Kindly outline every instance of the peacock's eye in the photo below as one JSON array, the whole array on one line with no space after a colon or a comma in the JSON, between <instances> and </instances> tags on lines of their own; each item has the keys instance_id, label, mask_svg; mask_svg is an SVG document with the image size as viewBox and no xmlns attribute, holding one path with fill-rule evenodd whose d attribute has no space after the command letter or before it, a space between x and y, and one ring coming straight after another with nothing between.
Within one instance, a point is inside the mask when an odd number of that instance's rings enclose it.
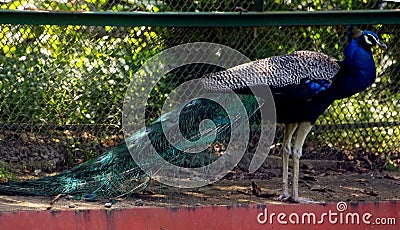
<instances>
[{"instance_id":1,"label":"peacock's eye","mask_svg":"<svg viewBox=\"0 0 400 230\"><path fill-rule=\"evenodd\" d=\"M378 43L378 38L377 38L374 36L370 34L366 34L365 36L364 34L364 39L366 43L372 46L373 45Z\"/></svg>"}]
</instances>

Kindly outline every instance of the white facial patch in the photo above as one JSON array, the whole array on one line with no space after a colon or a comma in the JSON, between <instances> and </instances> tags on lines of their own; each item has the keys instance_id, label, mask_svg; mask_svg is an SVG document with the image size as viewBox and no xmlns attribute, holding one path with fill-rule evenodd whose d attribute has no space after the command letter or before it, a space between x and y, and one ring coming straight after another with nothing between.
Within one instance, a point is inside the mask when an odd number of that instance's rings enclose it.
<instances>
[{"instance_id":1,"label":"white facial patch","mask_svg":"<svg viewBox=\"0 0 400 230\"><path fill-rule=\"evenodd\" d=\"M367 44L372 45L372 43L369 39L367 35L364 35L364 39Z\"/></svg>"},{"instance_id":2,"label":"white facial patch","mask_svg":"<svg viewBox=\"0 0 400 230\"><path fill-rule=\"evenodd\" d=\"M374 45L373 44L369 38L370 38L374 39L375 43L379 43L377 39L376 37L375 39L375 36L364 35L365 42L370 45Z\"/></svg>"}]
</instances>

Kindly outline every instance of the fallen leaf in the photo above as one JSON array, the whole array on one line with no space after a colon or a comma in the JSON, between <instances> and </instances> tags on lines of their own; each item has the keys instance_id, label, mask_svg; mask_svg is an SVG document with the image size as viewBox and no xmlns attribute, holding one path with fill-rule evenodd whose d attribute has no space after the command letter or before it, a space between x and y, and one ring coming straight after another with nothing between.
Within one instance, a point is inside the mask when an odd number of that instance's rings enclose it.
<instances>
[{"instance_id":1,"label":"fallen leaf","mask_svg":"<svg viewBox=\"0 0 400 230\"><path fill-rule=\"evenodd\" d=\"M378 192L377 191L369 190L371 191L364 190L363 193L371 196L378 196Z\"/></svg>"},{"instance_id":2,"label":"fallen leaf","mask_svg":"<svg viewBox=\"0 0 400 230\"><path fill-rule=\"evenodd\" d=\"M310 169L308 170L303 170L304 173L311 175L317 175L317 173L314 169Z\"/></svg>"},{"instance_id":3,"label":"fallen leaf","mask_svg":"<svg viewBox=\"0 0 400 230\"><path fill-rule=\"evenodd\" d=\"M386 173L385 175L384 173L384 178L394 180L400 180L400 176L398 176L390 175Z\"/></svg>"},{"instance_id":4,"label":"fallen leaf","mask_svg":"<svg viewBox=\"0 0 400 230\"><path fill-rule=\"evenodd\" d=\"M300 179L308 181L317 181L317 180L314 176L310 175L305 175L300 178Z\"/></svg>"},{"instance_id":5,"label":"fallen leaf","mask_svg":"<svg viewBox=\"0 0 400 230\"><path fill-rule=\"evenodd\" d=\"M310 188L311 191L325 192L328 190L326 188L320 185L315 185Z\"/></svg>"},{"instance_id":6,"label":"fallen leaf","mask_svg":"<svg viewBox=\"0 0 400 230\"><path fill-rule=\"evenodd\" d=\"M330 175L328 173L324 172L318 175L318 176L322 177Z\"/></svg>"},{"instance_id":7,"label":"fallen leaf","mask_svg":"<svg viewBox=\"0 0 400 230\"><path fill-rule=\"evenodd\" d=\"M256 196L260 196L262 191L261 192L261 188L253 181L252 180L251 190L252 194Z\"/></svg>"},{"instance_id":8,"label":"fallen leaf","mask_svg":"<svg viewBox=\"0 0 400 230\"><path fill-rule=\"evenodd\" d=\"M363 178L355 180L360 183L367 183L368 181L368 179Z\"/></svg>"},{"instance_id":9,"label":"fallen leaf","mask_svg":"<svg viewBox=\"0 0 400 230\"><path fill-rule=\"evenodd\" d=\"M252 195L250 193L245 191L237 190L236 192L241 194L250 195Z\"/></svg>"}]
</instances>

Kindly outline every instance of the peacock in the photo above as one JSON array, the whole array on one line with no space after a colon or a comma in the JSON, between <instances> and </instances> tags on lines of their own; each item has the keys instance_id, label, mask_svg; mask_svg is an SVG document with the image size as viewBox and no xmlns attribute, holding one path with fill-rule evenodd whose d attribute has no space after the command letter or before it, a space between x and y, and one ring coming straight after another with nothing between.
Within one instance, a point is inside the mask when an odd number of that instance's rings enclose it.
<instances>
[{"instance_id":1,"label":"peacock","mask_svg":"<svg viewBox=\"0 0 400 230\"><path fill-rule=\"evenodd\" d=\"M283 182L281 195L276 199L288 201L305 203L314 201L306 198L299 197L298 185L299 177L299 161L302 154L302 147L308 134L319 116L336 100L349 97L364 90L374 82L376 77L376 68L371 49L375 45L386 48L386 46L375 33L367 30L363 31L349 25L347 35L348 44L344 47L344 60L340 61L333 59L322 53L310 51L297 51L291 54L271 57L237 66L222 72L210 74L205 80L204 86L212 91L223 91L230 89L240 93L250 93L249 87L269 87L273 95L276 109L277 122L285 125L282 147ZM289 155L293 157L293 175L292 196L289 195L288 180ZM296 137L292 140L295 133Z\"/></svg>"},{"instance_id":2,"label":"peacock","mask_svg":"<svg viewBox=\"0 0 400 230\"><path fill-rule=\"evenodd\" d=\"M196 164L183 150L170 145L164 133L169 131L164 130L161 123L168 119L172 125L168 128L172 130L179 126L190 140L197 140L203 133L198 130L202 119L211 119L215 125L212 127L215 139L211 144L229 142L229 133L250 118L259 116L259 112L268 98L259 98L253 94L252 88L256 87L262 91L268 88L273 96L278 123L283 123L285 128L284 132L282 156L283 168L283 177L282 194L276 199L298 202L309 202L310 200L299 197L298 187L299 173L299 161L302 154L302 147L307 136L318 117L336 100L348 97L364 90L374 82L376 75L376 69L371 49L375 45L386 47L376 34L370 31L362 31L350 26L348 30L347 38L348 42L344 50L344 60L338 61L322 53L311 51L297 51L291 54L271 57L247 63L219 72L206 74L202 79L202 86L207 93L218 93L217 97L229 104L230 96L223 97L223 93L232 90L239 94L248 116L242 117L241 112L234 113L237 119L232 120L226 119L227 115L225 110L216 104L200 98L195 99L185 106L163 115L145 128L130 136L125 142L96 158L54 176L46 177L35 180L4 183L0 184L0 194L12 194L50 196L65 194L71 195L75 198L88 200L118 197L140 192L146 189L150 179L136 163L128 151L134 149L134 154L143 154L149 146L142 144L147 136L163 158L174 164L186 167L196 167L212 162L212 156ZM292 196L289 195L288 180L289 155L293 155L293 177ZM179 119L175 117L173 113L179 113ZM185 146L190 149L196 146ZM292 140L296 132L292 148Z\"/></svg>"}]
</instances>

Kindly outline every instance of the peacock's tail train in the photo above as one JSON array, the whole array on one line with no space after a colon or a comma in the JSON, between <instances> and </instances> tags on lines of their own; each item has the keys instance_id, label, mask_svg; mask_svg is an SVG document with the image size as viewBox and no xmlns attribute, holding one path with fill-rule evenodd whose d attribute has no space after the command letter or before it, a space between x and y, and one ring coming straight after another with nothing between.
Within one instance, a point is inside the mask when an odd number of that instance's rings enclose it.
<instances>
[{"instance_id":1,"label":"peacock's tail train","mask_svg":"<svg viewBox=\"0 0 400 230\"><path fill-rule=\"evenodd\" d=\"M219 104L203 98L194 99L180 110L173 110L169 113L165 114L145 128L134 133L122 143L98 157L83 163L56 175L33 180L29 180L18 182L9 182L0 184L0 194L13 195L23 195L54 196L60 194L72 195L76 199L84 199L89 200L119 197L143 191L151 180L132 158L131 154L145 154L151 146L156 149L158 154L167 161L178 166L189 167L197 167L204 166L215 160L214 148L208 148L197 154L188 154L183 150L196 148L196 146L186 144L205 136L204 142L210 145L229 142L230 132L256 113L262 104L260 99L250 95L239 95L242 104L237 106L237 111L234 111L234 121L230 120L226 111ZM174 132L179 129L188 141L177 147L170 144L163 133ZM214 125L209 130L201 131L199 125L203 119L213 120ZM229 104L232 97L227 94L217 94L223 101ZM240 106L245 108L247 113L244 117L239 111ZM161 122L168 122L168 126L163 128ZM145 139L150 140L151 144L145 144ZM207 133L214 133L208 136L214 140L207 137Z\"/></svg>"}]
</instances>

